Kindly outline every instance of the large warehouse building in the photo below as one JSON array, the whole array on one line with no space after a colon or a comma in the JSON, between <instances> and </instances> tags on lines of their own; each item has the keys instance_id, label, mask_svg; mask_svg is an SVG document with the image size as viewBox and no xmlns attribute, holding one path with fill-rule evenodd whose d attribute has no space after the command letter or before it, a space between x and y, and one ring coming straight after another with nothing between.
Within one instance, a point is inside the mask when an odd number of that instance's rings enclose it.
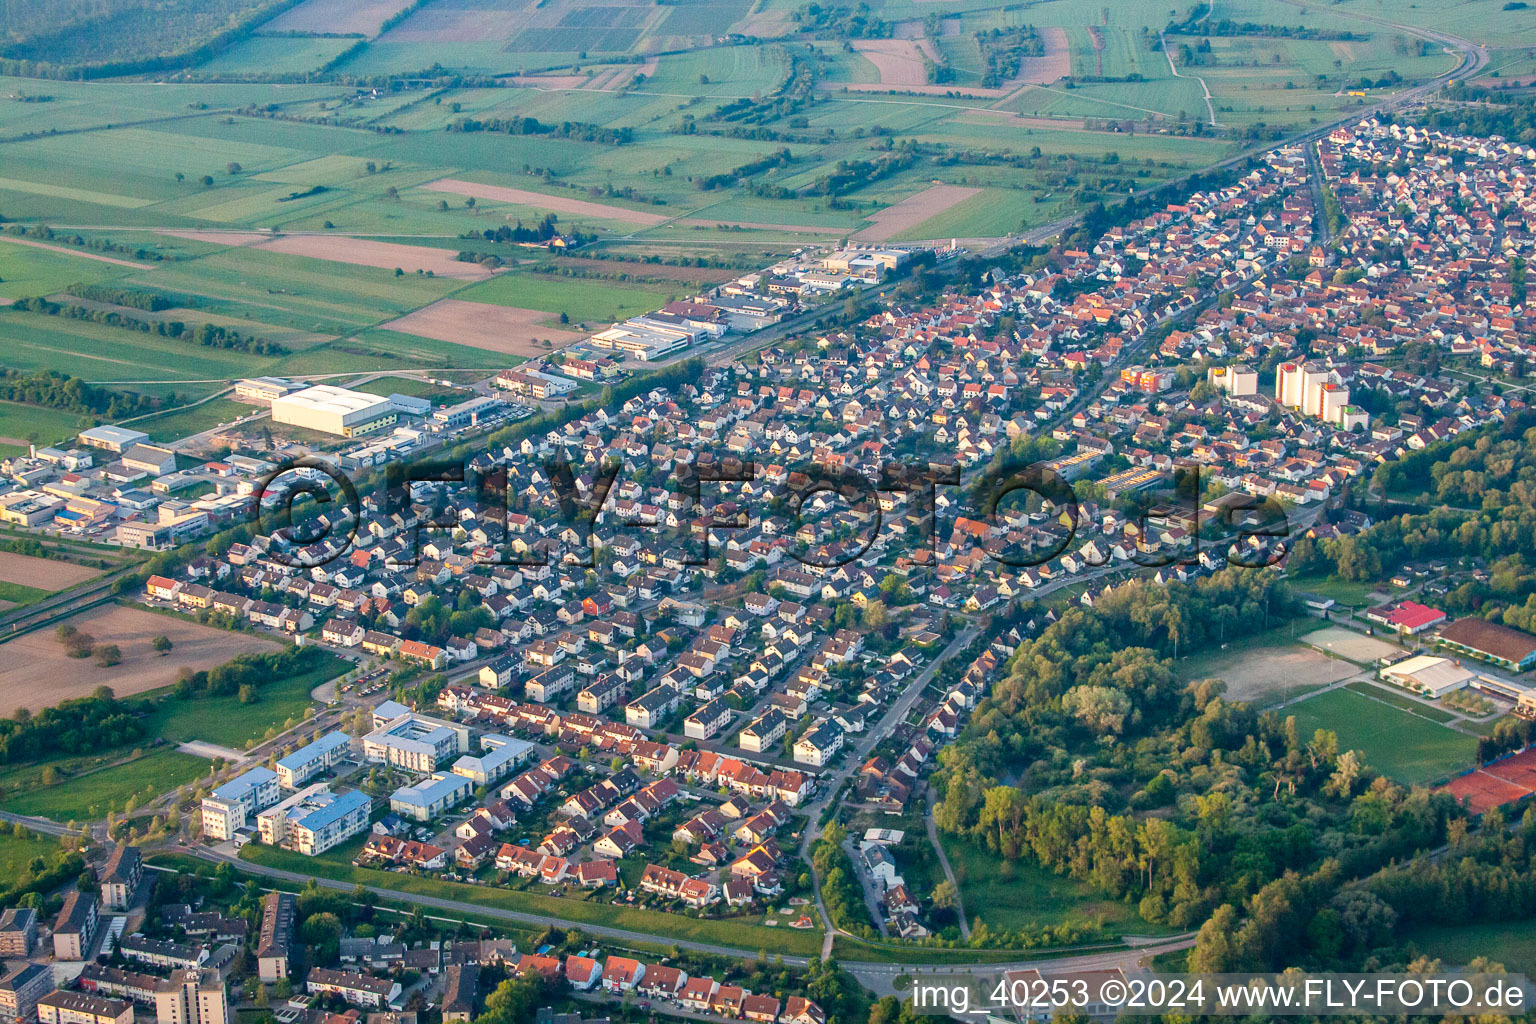
<instances>
[{"instance_id":1,"label":"large warehouse building","mask_svg":"<svg viewBox=\"0 0 1536 1024\"><path fill-rule=\"evenodd\" d=\"M349 390L329 385L317 385L273 399L271 404L273 422L293 425L329 434L350 437L373 432L393 425L398 420L398 411L388 398Z\"/></svg>"}]
</instances>

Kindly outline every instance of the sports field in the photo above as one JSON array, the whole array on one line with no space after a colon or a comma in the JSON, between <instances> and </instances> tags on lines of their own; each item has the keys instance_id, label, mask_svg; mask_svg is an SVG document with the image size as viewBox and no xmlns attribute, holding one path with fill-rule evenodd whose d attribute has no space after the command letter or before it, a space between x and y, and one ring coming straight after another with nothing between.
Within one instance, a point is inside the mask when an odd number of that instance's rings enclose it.
<instances>
[{"instance_id":1,"label":"sports field","mask_svg":"<svg viewBox=\"0 0 1536 1024\"><path fill-rule=\"evenodd\" d=\"M1304 737L1321 728L1337 733L1341 749L1359 750L1367 764L1402 783L1419 784L1434 782L1462 770L1472 762L1476 749L1476 739L1389 704L1348 689L1334 689L1287 706L1281 714L1296 717L1299 733Z\"/></svg>"}]
</instances>

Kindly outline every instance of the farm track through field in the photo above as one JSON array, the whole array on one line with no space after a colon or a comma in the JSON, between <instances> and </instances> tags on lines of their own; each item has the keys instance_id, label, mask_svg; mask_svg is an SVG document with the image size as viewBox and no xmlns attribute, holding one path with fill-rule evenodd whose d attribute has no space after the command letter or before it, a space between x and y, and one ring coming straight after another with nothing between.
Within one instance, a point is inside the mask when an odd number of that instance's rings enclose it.
<instances>
[{"instance_id":1,"label":"farm track through field","mask_svg":"<svg viewBox=\"0 0 1536 1024\"><path fill-rule=\"evenodd\" d=\"M51 251L135 269L148 270L153 269L153 264L140 263L83 251L66 247L8 235L0 234L0 241Z\"/></svg>"}]
</instances>

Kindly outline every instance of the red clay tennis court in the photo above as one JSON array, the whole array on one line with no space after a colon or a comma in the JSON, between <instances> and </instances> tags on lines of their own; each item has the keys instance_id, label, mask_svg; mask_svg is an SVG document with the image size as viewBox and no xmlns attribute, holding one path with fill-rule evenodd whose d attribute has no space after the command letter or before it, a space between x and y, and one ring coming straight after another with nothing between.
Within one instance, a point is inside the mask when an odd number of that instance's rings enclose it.
<instances>
[{"instance_id":1,"label":"red clay tennis court","mask_svg":"<svg viewBox=\"0 0 1536 1024\"><path fill-rule=\"evenodd\" d=\"M1536 792L1536 747L1521 752L1510 757L1484 766L1481 770L1488 774Z\"/></svg>"},{"instance_id":2,"label":"red clay tennis court","mask_svg":"<svg viewBox=\"0 0 1536 1024\"><path fill-rule=\"evenodd\" d=\"M1488 773L1486 769L1479 769L1452 780L1439 788L1459 799L1467 798L1472 813L1480 814L1498 806L1515 801L1532 793L1532 789Z\"/></svg>"}]
</instances>

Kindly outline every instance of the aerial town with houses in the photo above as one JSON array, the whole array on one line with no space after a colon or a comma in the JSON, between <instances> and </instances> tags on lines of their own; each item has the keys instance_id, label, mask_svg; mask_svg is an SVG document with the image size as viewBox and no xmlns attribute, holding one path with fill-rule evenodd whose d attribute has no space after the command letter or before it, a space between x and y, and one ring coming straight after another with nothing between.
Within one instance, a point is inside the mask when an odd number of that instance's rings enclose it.
<instances>
[{"instance_id":1,"label":"aerial town with houses","mask_svg":"<svg viewBox=\"0 0 1536 1024\"><path fill-rule=\"evenodd\" d=\"M449 405L269 377L238 384L256 417L216 432L224 454L200 461L128 427L103 426L3 462L0 520L19 530L97 539L162 555L125 597L143 608L345 659L347 673L316 714L274 742L213 765L168 855L217 872L170 871L121 841L52 914L17 906L0 917L0 1017L58 1024L238 1024L259 1007L281 1024L405 1024L474 1019L506 979L532 979L578 1009L540 1012L540 1024L580 1024L643 1006L697 1019L826 1024L814 978L680 947L634 945L581 925L659 909L686 927L730 925L835 938L814 858L837 835L869 930L882 942L926 942L951 925L933 896L935 838L870 824L932 808L929 776L1004 678L1020 645L1133 580L1191 584L1273 549L1250 529L1264 509L1280 512L1287 544L1351 539L1373 523L1340 499L1382 467L1525 414L1527 387L1492 385L1536 373L1536 315L1516 291L1536 247L1536 148L1378 118L1271 150L1236 174L1107 230L911 301L898 286L958 258L951 251L864 245L807 254L593 334L575 350L496 373ZM1358 609L1307 591L1308 612L1399 643L1373 674L1424 704L1472 692L1525 720L1536 718L1536 636L1500 621L1447 614L1436 600L1486 567L1432 563L1403 569L1405 596ZM432 477L363 488L356 509L310 506L311 534L257 528L271 474L297 455L320 456L373 485L401 459L464 452L467 471L496 485L471 498L462 484ZM556 935L506 937L443 924L431 903L360 918L336 909L354 879L421 896L509 890L602 908ZM983 507L972 484L1012 462L1040 463L1074 492ZM752 347L754 333L844 300L858 315L836 326ZM507 434L595 381L620 397L542 430ZM930 491L877 487L891 463L921 464L938 482ZM872 482L856 499L829 486L801 490L813 464ZM341 888L280 886L309 862ZM298 429L263 448L264 423Z\"/></svg>"}]
</instances>

